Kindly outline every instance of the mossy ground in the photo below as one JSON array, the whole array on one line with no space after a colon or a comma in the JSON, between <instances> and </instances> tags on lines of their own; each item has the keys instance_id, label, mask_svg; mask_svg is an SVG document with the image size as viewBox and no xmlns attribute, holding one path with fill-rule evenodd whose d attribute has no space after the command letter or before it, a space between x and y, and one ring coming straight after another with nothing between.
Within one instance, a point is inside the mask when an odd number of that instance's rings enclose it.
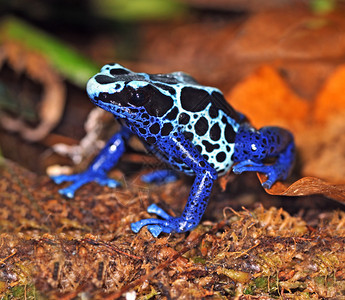
<instances>
[{"instance_id":1,"label":"mossy ground","mask_svg":"<svg viewBox=\"0 0 345 300\"><path fill-rule=\"evenodd\" d=\"M0 280L0 292L4 299L34 299L38 298L63 299L114 299L135 294L140 299L200 299L204 298L225 299L275 298L292 299L297 296L302 299L314 299L340 296L345 293L345 234L344 230L345 214L339 211L327 214L313 227L300 217L294 217L282 209L257 207L249 210L245 209L235 210L225 206L221 219L211 222L206 220L190 233L163 235L156 239L145 229L136 234L132 233L129 226L131 222L150 216L145 211L146 206L161 199L171 203L180 193L181 203L188 193L188 184L181 180L163 187L146 186L138 184L137 180L127 181L127 188L113 190L92 184L81 189L75 199L68 200L59 196L56 186L46 177L38 177L6 160L1 169L1 199Z\"/></svg>"}]
</instances>

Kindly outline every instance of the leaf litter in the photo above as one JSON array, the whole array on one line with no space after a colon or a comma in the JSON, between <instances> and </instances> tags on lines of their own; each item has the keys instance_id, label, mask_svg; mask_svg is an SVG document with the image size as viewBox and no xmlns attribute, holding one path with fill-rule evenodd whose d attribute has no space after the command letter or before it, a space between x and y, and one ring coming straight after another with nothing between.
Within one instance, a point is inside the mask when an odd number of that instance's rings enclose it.
<instances>
[{"instance_id":1,"label":"leaf litter","mask_svg":"<svg viewBox=\"0 0 345 300\"><path fill-rule=\"evenodd\" d=\"M188 195L188 185L178 182L159 187L140 185L137 179L126 181L127 188L114 190L90 184L81 189L73 200L66 200L57 193L58 187L46 177L39 177L6 160L1 168L0 203L1 224L0 247L1 258L0 291L4 296L15 290L22 297L35 294L52 299L67 299L81 297L85 299L116 299L133 292L139 298L174 298L191 299L234 297L245 299L250 296L283 297L333 297L345 290L345 273L343 269L345 262L345 213L340 211L331 212L323 217L318 226L311 227L300 217L294 217L284 210L273 207L265 209L261 206L249 210L245 209L238 211L224 207L223 218L215 222L205 221L190 233L165 235L155 239L145 228L137 234L131 232L129 223L149 216L145 210L149 204L167 198L167 203L183 201Z\"/></svg>"}]
</instances>

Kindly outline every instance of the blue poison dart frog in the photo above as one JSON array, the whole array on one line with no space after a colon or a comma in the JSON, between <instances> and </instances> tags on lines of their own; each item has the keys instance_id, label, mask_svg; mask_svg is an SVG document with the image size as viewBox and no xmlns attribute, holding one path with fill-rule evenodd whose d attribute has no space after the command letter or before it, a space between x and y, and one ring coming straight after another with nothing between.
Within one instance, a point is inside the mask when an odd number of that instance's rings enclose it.
<instances>
[{"instance_id":1,"label":"blue poison dart frog","mask_svg":"<svg viewBox=\"0 0 345 300\"><path fill-rule=\"evenodd\" d=\"M295 148L293 137L290 132L278 127L264 127L259 130L254 129L243 115L235 111L224 98L222 93L216 88L201 85L190 76L182 72L159 74L136 73L118 64L107 64L93 77L87 82L87 92L92 102L103 109L112 113L122 124L122 129L112 137L87 170L79 174L54 176L53 180L57 183L71 181L72 185L60 190L61 194L72 197L77 189L88 182L95 181L102 185L116 187L120 184L113 179L108 178L106 173L116 164L125 150L126 141L134 134L140 138L148 149L169 165L173 169L195 177L187 203L180 217L173 217L153 203L146 211L158 215L161 219L144 219L131 224L132 231L137 232L145 225L155 238L162 232L186 232L197 226L205 211L215 180L232 168L233 172L239 174L245 171L254 171L266 174L268 180L262 184L267 189L278 180L284 180L289 174L293 165ZM166 182L174 178L174 172L170 170L160 170L147 175L142 179L147 182Z\"/></svg>"}]
</instances>

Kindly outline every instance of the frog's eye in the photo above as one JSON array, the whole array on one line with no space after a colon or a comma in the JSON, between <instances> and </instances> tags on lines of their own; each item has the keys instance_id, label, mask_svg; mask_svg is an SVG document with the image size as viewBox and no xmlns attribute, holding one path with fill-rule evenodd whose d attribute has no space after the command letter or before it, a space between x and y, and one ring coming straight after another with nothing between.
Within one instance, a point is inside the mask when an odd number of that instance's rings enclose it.
<instances>
[{"instance_id":1,"label":"frog's eye","mask_svg":"<svg viewBox=\"0 0 345 300\"><path fill-rule=\"evenodd\" d=\"M148 98L146 94L146 93L141 90L133 90L130 94L130 96L128 100L129 103L137 107L145 105L149 99Z\"/></svg>"}]
</instances>

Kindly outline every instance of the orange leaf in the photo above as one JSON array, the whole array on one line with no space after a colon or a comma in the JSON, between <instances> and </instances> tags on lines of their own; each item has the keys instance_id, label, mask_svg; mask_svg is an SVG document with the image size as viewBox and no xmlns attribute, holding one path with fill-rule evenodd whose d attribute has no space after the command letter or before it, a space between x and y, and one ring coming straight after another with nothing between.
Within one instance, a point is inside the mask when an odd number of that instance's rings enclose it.
<instances>
[{"instance_id":1,"label":"orange leaf","mask_svg":"<svg viewBox=\"0 0 345 300\"><path fill-rule=\"evenodd\" d=\"M336 114L340 112L345 112L345 96L344 92L345 80L345 65L342 65L335 70L335 71L327 80L319 94L314 104L314 117L315 121L323 123L328 120Z\"/></svg>"},{"instance_id":2,"label":"orange leaf","mask_svg":"<svg viewBox=\"0 0 345 300\"><path fill-rule=\"evenodd\" d=\"M246 79L237 84L226 96L230 103L238 110L245 114L249 119L253 125L259 128L265 126L272 125L276 125L293 129L300 126L309 116L309 111L310 107L307 101L295 95L273 67L264 65Z\"/></svg>"}]
</instances>

